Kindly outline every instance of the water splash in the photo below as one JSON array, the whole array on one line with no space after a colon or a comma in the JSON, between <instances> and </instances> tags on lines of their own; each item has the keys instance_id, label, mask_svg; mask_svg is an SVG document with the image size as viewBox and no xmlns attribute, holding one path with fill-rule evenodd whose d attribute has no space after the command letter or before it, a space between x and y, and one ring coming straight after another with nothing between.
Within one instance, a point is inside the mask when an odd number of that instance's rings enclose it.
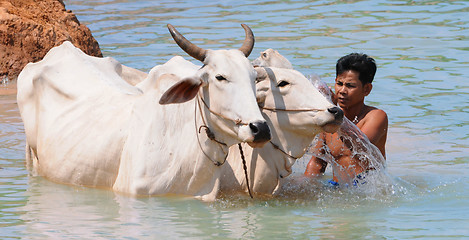
<instances>
[{"instance_id":1,"label":"water splash","mask_svg":"<svg viewBox=\"0 0 469 240\"><path fill-rule=\"evenodd\" d=\"M338 132L338 136L345 145L341 148L346 147L351 151L351 157L358 159L363 169L368 169L377 172L384 172L386 163L385 159L378 148L370 142L366 135L362 133L358 127L345 117L344 120ZM314 86L332 103L332 92L325 82L321 81L317 75L308 76L308 77ZM334 164L336 167L340 167L330 152L326 145L322 151L309 151L315 156L325 160L330 164ZM314 147L319 140L317 136L311 145ZM356 181L359 182L364 182L359 178L364 178L364 176L357 176ZM339 182L344 182L345 179L339 179Z\"/></svg>"},{"instance_id":2,"label":"water splash","mask_svg":"<svg viewBox=\"0 0 469 240\"><path fill-rule=\"evenodd\" d=\"M342 179L338 176L339 185L333 185L323 178L312 178L304 177L302 172L305 166L299 167L298 172L288 179L283 180L281 189L278 192L278 197L284 199L297 201L301 199L312 202L317 206L327 208L332 204L337 207L342 205L346 207L362 205L364 201L376 201L386 203L392 202L400 196L405 195L408 191L405 186L394 181L392 177L386 172L386 161L378 148L370 142L366 135L362 133L358 127L345 117L344 121L337 133L344 144L341 148L349 148L352 157L359 160L358 162L365 171L359 174L354 179ZM319 134L313 141L307 153L297 164L303 162L308 161L311 155L322 159L328 163L333 168L343 168L340 170L347 170L338 164L327 145L323 147L321 152L311 146L317 146L319 140ZM321 81L318 76L314 75L308 77L312 84L331 102L332 92L325 82Z\"/></svg>"}]
</instances>

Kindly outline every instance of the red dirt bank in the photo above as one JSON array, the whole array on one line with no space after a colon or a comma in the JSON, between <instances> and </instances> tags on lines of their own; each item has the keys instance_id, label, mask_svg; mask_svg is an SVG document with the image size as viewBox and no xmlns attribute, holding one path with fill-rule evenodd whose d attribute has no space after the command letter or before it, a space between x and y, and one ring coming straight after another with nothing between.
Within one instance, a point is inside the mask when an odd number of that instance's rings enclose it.
<instances>
[{"instance_id":1,"label":"red dirt bank","mask_svg":"<svg viewBox=\"0 0 469 240\"><path fill-rule=\"evenodd\" d=\"M68 40L88 54L94 56L103 57L97 41L93 37L90 30L84 25L79 22L75 15L70 10L66 10L63 1L59 0L0 0L0 84L5 78L15 79L25 65L29 62L35 62L41 60L52 47L60 45L64 41Z\"/></svg>"}]
</instances>

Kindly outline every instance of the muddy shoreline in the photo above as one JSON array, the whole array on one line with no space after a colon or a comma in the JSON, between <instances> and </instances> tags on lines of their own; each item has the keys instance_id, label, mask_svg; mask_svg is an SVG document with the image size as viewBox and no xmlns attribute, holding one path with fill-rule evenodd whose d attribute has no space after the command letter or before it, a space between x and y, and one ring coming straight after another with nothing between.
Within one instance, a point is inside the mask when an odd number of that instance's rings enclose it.
<instances>
[{"instance_id":1,"label":"muddy shoreline","mask_svg":"<svg viewBox=\"0 0 469 240\"><path fill-rule=\"evenodd\" d=\"M0 96L9 95L16 95L17 91L17 84L16 80L4 80L0 81Z\"/></svg>"}]
</instances>

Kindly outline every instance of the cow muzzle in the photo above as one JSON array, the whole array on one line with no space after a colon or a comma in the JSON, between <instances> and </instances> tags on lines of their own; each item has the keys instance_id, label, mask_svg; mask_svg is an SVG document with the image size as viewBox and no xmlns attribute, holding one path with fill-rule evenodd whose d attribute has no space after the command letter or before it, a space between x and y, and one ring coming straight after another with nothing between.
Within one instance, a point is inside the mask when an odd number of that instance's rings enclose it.
<instances>
[{"instance_id":1,"label":"cow muzzle","mask_svg":"<svg viewBox=\"0 0 469 240\"><path fill-rule=\"evenodd\" d=\"M327 109L329 113L333 114L335 121L340 122L340 124L343 120L344 114L343 110L342 110L338 107L332 107Z\"/></svg>"},{"instance_id":2,"label":"cow muzzle","mask_svg":"<svg viewBox=\"0 0 469 240\"><path fill-rule=\"evenodd\" d=\"M270 129L266 121L255 121L257 122L253 122L249 123L249 127L253 136L253 141L248 143L251 147L261 147L271 139L271 134Z\"/></svg>"},{"instance_id":3,"label":"cow muzzle","mask_svg":"<svg viewBox=\"0 0 469 240\"><path fill-rule=\"evenodd\" d=\"M332 123L330 122L323 126L324 131L329 133L333 133L337 131L340 127L343 121L344 115L343 110L342 110L338 107L334 107L336 106L327 109L327 111L334 116Z\"/></svg>"}]
</instances>

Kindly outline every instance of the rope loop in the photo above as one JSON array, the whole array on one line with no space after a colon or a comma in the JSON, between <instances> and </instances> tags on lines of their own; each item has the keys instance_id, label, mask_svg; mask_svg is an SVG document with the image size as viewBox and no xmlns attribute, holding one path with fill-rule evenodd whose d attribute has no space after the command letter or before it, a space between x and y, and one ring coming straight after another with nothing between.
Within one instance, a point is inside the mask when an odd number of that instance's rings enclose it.
<instances>
[{"instance_id":1,"label":"rope loop","mask_svg":"<svg viewBox=\"0 0 469 240\"><path fill-rule=\"evenodd\" d=\"M275 112L279 111L294 112L298 112L315 111L324 111L320 109L290 109L271 108L267 107L261 107L261 109L270 111Z\"/></svg>"},{"instance_id":2,"label":"rope loop","mask_svg":"<svg viewBox=\"0 0 469 240\"><path fill-rule=\"evenodd\" d=\"M206 124L203 115L200 105L199 101L196 101L195 103L194 118L194 122L196 130L197 128L197 122L196 117L197 107L198 107L200 112L203 124L198 128L198 132L199 134L196 134L198 144L203 154L217 166L219 166L223 164L218 162L213 161L210 157L203 149L200 142L199 135L200 133L202 128L204 128L208 138L213 141L214 141L219 144L219 148L225 153L225 161L228 154L224 151L222 146L220 145L227 146L227 144L216 140L214 133L212 132Z\"/></svg>"},{"instance_id":3,"label":"rope loop","mask_svg":"<svg viewBox=\"0 0 469 240\"><path fill-rule=\"evenodd\" d=\"M285 155L291 158L296 160L297 159L300 157L295 157L289 154L283 150L277 145L275 144L271 141L269 141L273 147L277 150L278 150Z\"/></svg>"},{"instance_id":4,"label":"rope loop","mask_svg":"<svg viewBox=\"0 0 469 240\"><path fill-rule=\"evenodd\" d=\"M219 113L217 113L210 109L209 107L202 97L198 93L198 97L202 102L209 112L219 117L228 121L232 121L233 122L237 125L247 125L249 124L244 122L240 119L232 119L223 115Z\"/></svg>"}]
</instances>

